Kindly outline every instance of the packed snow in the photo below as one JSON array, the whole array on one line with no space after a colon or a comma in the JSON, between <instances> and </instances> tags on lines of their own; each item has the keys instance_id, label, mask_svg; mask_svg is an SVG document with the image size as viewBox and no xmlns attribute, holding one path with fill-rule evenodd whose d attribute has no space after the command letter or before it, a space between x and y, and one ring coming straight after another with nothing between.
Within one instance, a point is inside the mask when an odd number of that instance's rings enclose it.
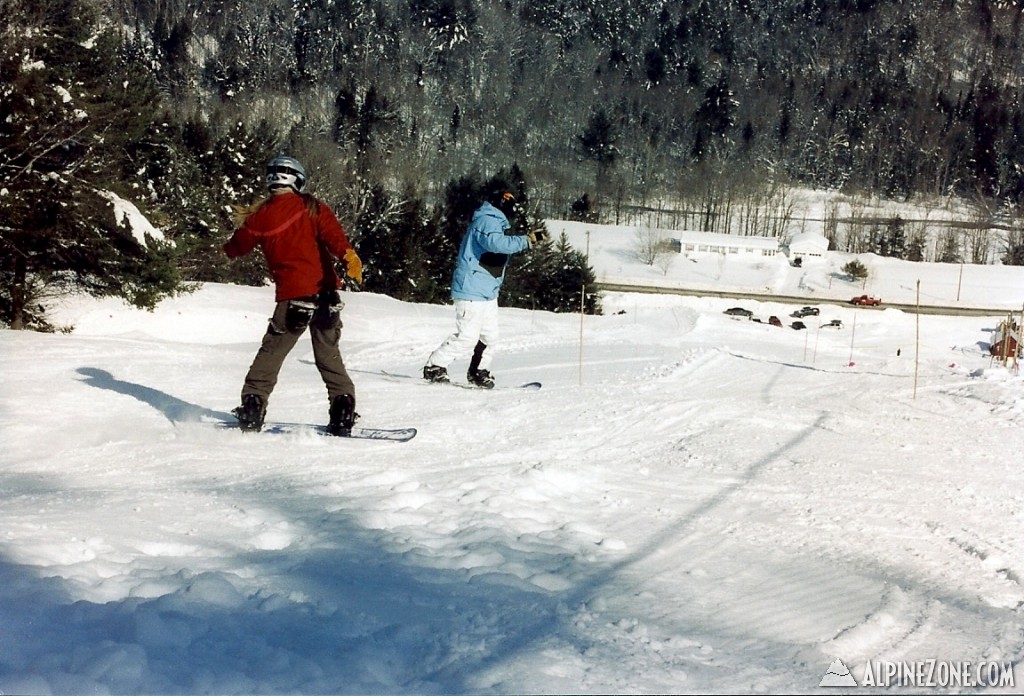
<instances>
[{"instance_id":1,"label":"packed snow","mask_svg":"<svg viewBox=\"0 0 1024 696\"><path fill-rule=\"evenodd\" d=\"M1004 312L973 318L853 307L841 299L822 300L829 273L805 269L804 296L822 311L801 331L788 328L797 305L725 298L606 293L603 317L502 308L502 346L493 368L499 387L491 392L428 384L416 378L427 356L455 325L451 307L411 304L368 293L346 292L342 349L356 386L362 426L418 428L407 444L327 438L307 429L247 435L225 426L264 329L273 290L209 284L145 313L113 301L71 297L53 310L67 333L0 332L5 371L0 410L4 446L0 458L0 694L702 693L811 692L846 668L859 683L878 661L1016 664L1014 691L1024 680L1024 378L986 351ZM304 338L285 364L267 419L314 424L327 420L326 395ZM972 266L964 275L963 300L977 306L1020 310L1024 270ZM731 259L715 269L714 287L790 291L788 265ZM879 262L872 279L885 294L947 268ZM621 244L603 243L619 268L597 268L598 275L643 276ZM736 304L752 310L755 321L722 313ZM544 382L539 392L512 388L531 379ZM702 266L681 257L679 274ZM462 381L466 362L456 362L451 373Z\"/></svg>"}]
</instances>

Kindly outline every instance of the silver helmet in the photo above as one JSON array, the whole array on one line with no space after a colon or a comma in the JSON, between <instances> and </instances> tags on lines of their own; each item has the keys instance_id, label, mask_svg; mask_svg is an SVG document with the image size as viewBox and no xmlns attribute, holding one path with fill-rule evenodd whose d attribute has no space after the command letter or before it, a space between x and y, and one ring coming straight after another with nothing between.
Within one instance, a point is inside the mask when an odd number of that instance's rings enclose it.
<instances>
[{"instance_id":1,"label":"silver helmet","mask_svg":"<svg viewBox=\"0 0 1024 696\"><path fill-rule=\"evenodd\" d=\"M269 190L273 190L290 186L296 193L305 191L306 177L306 172L302 164L293 157L285 156L278 156L268 162L266 170L266 182Z\"/></svg>"}]
</instances>

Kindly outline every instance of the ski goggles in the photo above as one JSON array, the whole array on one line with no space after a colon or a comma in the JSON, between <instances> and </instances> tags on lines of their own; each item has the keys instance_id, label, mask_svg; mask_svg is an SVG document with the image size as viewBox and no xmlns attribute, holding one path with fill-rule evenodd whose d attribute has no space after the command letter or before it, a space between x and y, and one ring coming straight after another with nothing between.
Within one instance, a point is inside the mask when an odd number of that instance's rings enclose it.
<instances>
[{"instance_id":1,"label":"ski goggles","mask_svg":"<svg viewBox=\"0 0 1024 696\"><path fill-rule=\"evenodd\" d=\"M282 166L276 166L267 169L266 182L270 189L285 187L290 187L297 192L303 191L305 182L300 172L288 167Z\"/></svg>"}]
</instances>

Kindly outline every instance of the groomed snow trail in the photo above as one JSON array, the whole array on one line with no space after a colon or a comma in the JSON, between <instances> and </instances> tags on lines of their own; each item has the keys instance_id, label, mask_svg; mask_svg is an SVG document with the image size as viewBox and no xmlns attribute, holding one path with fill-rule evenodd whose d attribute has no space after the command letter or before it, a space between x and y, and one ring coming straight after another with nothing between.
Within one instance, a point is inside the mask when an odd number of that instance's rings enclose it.
<instances>
[{"instance_id":1,"label":"groomed snow trail","mask_svg":"<svg viewBox=\"0 0 1024 696\"><path fill-rule=\"evenodd\" d=\"M92 300L68 309L78 329L67 336L0 332L6 370L0 416L6 445L0 463L0 622L0 691L7 693L361 693L812 692L836 657L858 672L868 660L1021 660L1024 655L1024 474L1019 466L1024 408L1021 377L993 365L978 347L988 320L929 318L914 395L913 319L900 312L860 313L855 345L849 332L799 332L725 317L726 300L611 296L604 317L586 317L582 352L579 317L503 309L504 346L494 371L504 385L541 379L543 390L470 391L386 379L380 370L412 374L450 326L449 310L364 294L347 297L343 350L359 390L358 408L367 427L418 427L411 443L347 442L301 432L265 438L222 429L265 322L266 291L211 285L147 314ZM287 361L269 409L276 420L322 423L328 402L302 343ZM838 307L828 311L849 321L856 310Z\"/></svg>"}]
</instances>

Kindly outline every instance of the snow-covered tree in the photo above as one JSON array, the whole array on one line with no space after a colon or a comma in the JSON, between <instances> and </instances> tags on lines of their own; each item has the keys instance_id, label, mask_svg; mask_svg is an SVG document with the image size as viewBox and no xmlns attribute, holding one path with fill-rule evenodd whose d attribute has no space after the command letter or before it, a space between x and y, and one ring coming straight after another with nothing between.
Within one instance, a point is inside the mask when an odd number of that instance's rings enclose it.
<instances>
[{"instance_id":1,"label":"snow-covered tree","mask_svg":"<svg viewBox=\"0 0 1024 696\"><path fill-rule=\"evenodd\" d=\"M75 288L97 295L117 295L139 307L151 307L162 297L179 287L172 246L162 241L162 234L142 216L132 199L141 204L146 192L131 187L133 172L125 145L140 137L151 120L155 94L144 73L129 74L116 63L117 44L101 30L97 15L81 0L13 0L4 3L5 14L0 51L0 96L4 118L0 120L0 316L11 328L47 327L41 302L51 292Z\"/></svg>"}]
</instances>

